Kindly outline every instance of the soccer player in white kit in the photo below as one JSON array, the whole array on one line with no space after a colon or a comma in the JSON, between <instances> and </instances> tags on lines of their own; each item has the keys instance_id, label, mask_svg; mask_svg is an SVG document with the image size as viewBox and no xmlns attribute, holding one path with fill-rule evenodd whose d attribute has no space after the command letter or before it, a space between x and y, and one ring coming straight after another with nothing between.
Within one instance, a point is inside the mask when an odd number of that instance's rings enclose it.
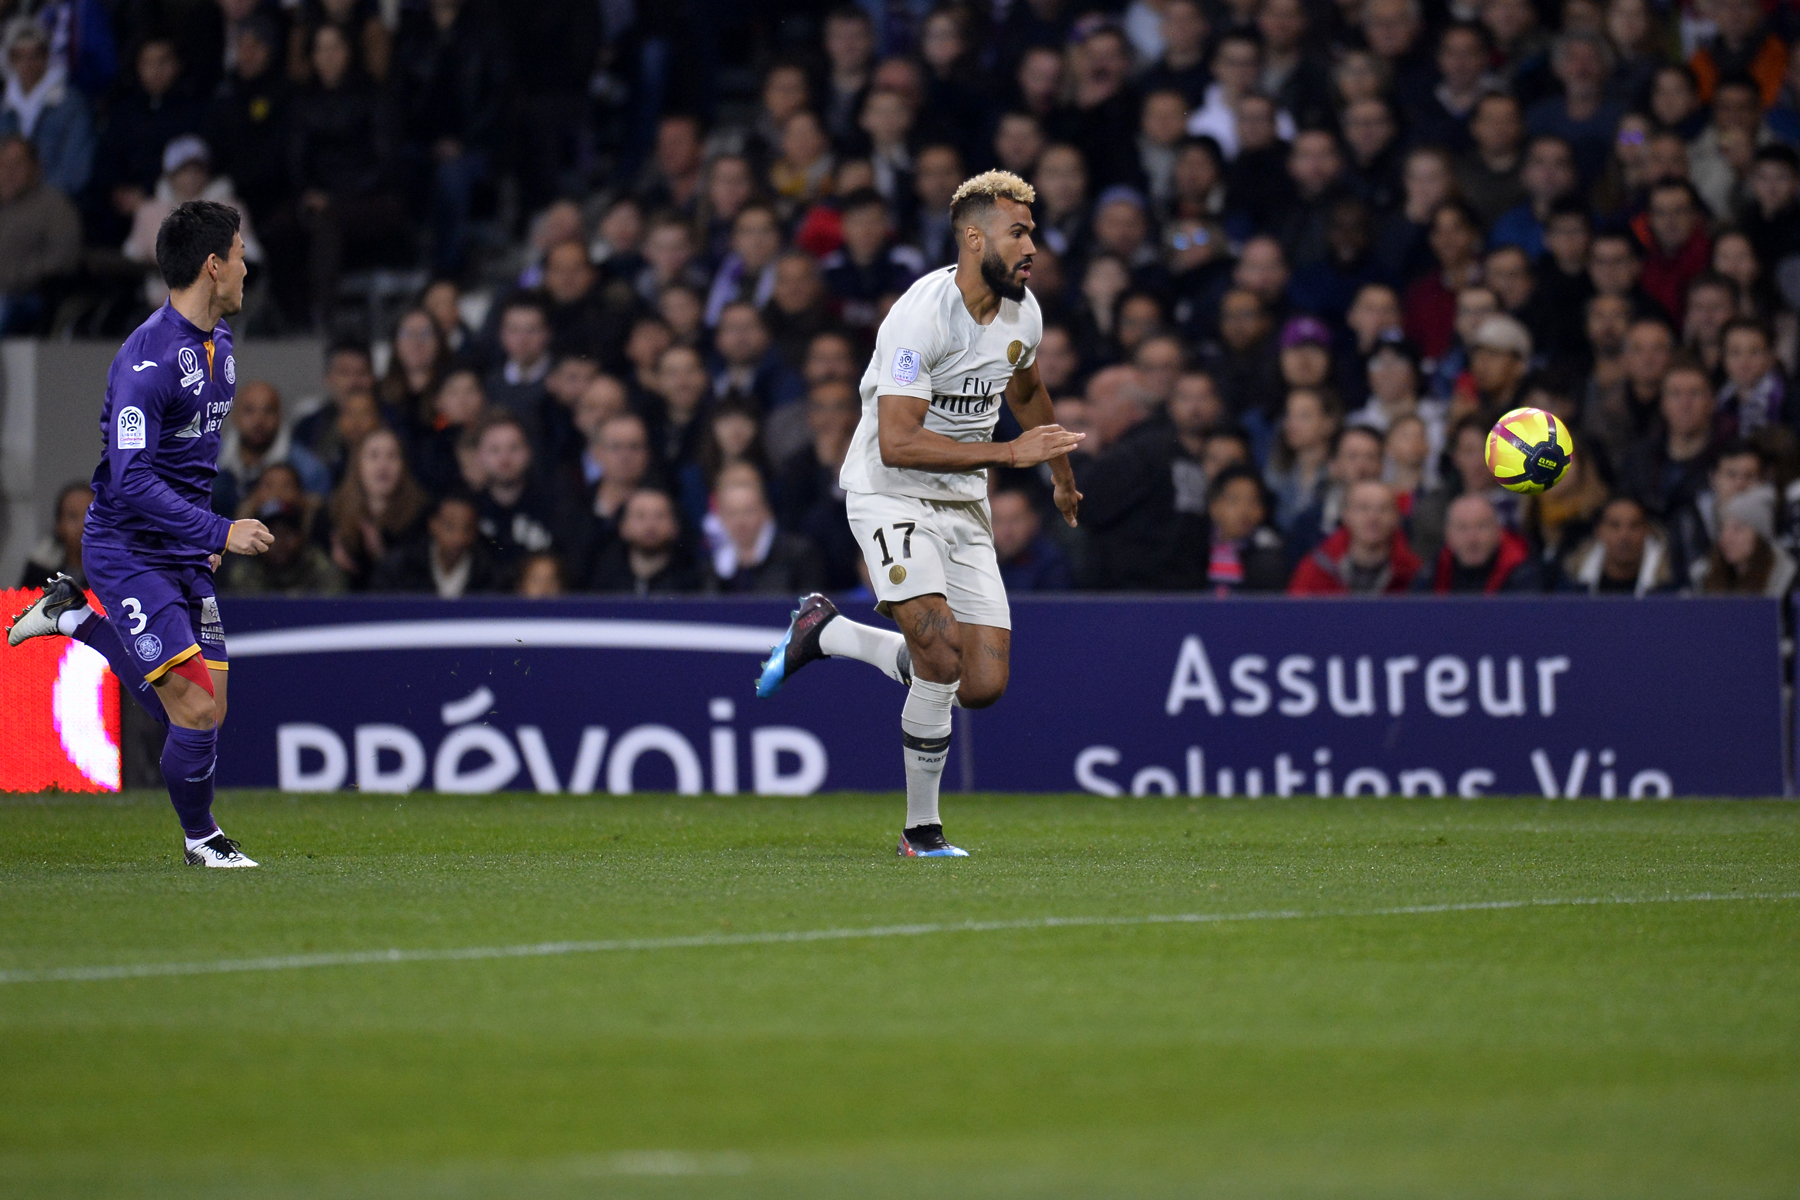
<instances>
[{"instance_id":1,"label":"soccer player in white kit","mask_svg":"<svg viewBox=\"0 0 1800 1200\"><path fill-rule=\"evenodd\" d=\"M1010 612L995 553L987 491L987 468L1050 465L1056 506L1073 527L1080 498L1066 454L1085 437L1059 428L1034 361L1043 329L1040 307L1026 287L1031 271L1034 188L1010 172L990 171L965 181L952 196L950 216L958 247L958 263L922 276L895 304L879 328L875 352L861 382L862 415L840 475L851 526L863 551L880 613L897 622L899 633L849 621L821 594L806 596L759 678L757 695L770 696L799 668L821 657L849 657L872 664L910 689L900 717L908 810L897 853L917 857L966 857L945 839L939 812L939 788L951 738L953 706L986 708L1002 697L1009 677ZM1002 394L1026 432L1012 442L992 442Z\"/></svg>"}]
</instances>

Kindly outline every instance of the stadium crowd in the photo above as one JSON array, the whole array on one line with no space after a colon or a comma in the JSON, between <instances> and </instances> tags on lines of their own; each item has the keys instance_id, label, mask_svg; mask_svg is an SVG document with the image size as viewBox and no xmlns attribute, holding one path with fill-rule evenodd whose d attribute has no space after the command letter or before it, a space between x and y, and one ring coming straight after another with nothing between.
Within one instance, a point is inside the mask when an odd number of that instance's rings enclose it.
<instances>
[{"instance_id":1,"label":"stadium crowd","mask_svg":"<svg viewBox=\"0 0 1800 1200\"><path fill-rule=\"evenodd\" d=\"M193 195L237 203L256 270L248 327L329 337L318 394L290 397L253 378L238 390L214 495L217 511L265 520L274 549L223 568L222 589L243 592L794 593L866 587L836 476L861 410L858 385L881 315L918 275L954 261L947 201L961 178L996 165L1037 187L1034 290L1046 317L1038 364L1063 426L1088 433L1074 465L1084 497L1078 530L1056 521L1044 475L994 472L994 533L1009 590L1120 589L1214 593L1787 592L1794 583L1800 495L1800 404L1791 381L1800 334L1800 12L1753 0L1146 0L1114 5L1037 0L932 7L891 0L833 9L770 3L733 26L712 4L332 0L10 4L0 139L0 314L7 332L41 332L98 280L128 278L137 316L161 296L143 275L162 214ZM1521 404L1548 409L1577 434L1573 464L1558 486L1533 498L1499 489L1482 455L1491 422ZM345 281L374 264L430 273L391 328L343 334ZM85 485L68 489L25 582L78 563ZM728 94L734 53L755 68L754 86Z\"/></svg>"}]
</instances>

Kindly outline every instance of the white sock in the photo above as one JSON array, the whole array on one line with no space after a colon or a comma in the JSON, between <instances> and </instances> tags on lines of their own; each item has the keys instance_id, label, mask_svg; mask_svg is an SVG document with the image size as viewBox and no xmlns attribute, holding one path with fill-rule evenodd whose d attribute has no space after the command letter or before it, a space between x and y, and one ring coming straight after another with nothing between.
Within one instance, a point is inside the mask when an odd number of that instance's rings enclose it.
<instances>
[{"instance_id":1,"label":"white sock","mask_svg":"<svg viewBox=\"0 0 1800 1200\"><path fill-rule=\"evenodd\" d=\"M77 608L67 609L56 618L56 625L58 633L67 637L73 637L80 624L94 613L90 606L84 604Z\"/></svg>"},{"instance_id":2,"label":"white sock","mask_svg":"<svg viewBox=\"0 0 1800 1200\"><path fill-rule=\"evenodd\" d=\"M952 725L951 709L958 685L929 682L915 676L902 712L903 748L907 796L906 828L941 823L938 807L941 778L947 761Z\"/></svg>"},{"instance_id":3,"label":"white sock","mask_svg":"<svg viewBox=\"0 0 1800 1200\"><path fill-rule=\"evenodd\" d=\"M827 622L820 632L820 648L827 655L833 657L847 657L868 663L898 682L903 682L897 663L898 654L905 648L904 638L898 632L856 623L842 616L837 616Z\"/></svg>"},{"instance_id":4,"label":"white sock","mask_svg":"<svg viewBox=\"0 0 1800 1200\"><path fill-rule=\"evenodd\" d=\"M216 826L212 831L198 838L183 835L187 850L193 850L198 848L214 837L219 835L220 831Z\"/></svg>"}]
</instances>

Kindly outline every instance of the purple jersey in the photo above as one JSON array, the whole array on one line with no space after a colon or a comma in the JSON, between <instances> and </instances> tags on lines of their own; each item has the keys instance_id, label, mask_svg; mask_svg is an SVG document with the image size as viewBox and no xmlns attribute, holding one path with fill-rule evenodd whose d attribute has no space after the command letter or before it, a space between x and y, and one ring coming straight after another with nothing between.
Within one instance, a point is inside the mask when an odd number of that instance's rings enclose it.
<instances>
[{"instance_id":1,"label":"purple jersey","mask_svg":"<svg viewBox=\"0 0 1800 1200\"><path fill-rule=\"evenodd\" d=\"M224 550L230 522L209 510L223 423L234 402L236 373L230 328L222 322L208 335L166 303L125 340L110 369L101 424L104 452L92 480L95 498L85 518L85 544L132 551L135 559L146 566L202 565L209 554Z\"/></svg>"}]
</instances>

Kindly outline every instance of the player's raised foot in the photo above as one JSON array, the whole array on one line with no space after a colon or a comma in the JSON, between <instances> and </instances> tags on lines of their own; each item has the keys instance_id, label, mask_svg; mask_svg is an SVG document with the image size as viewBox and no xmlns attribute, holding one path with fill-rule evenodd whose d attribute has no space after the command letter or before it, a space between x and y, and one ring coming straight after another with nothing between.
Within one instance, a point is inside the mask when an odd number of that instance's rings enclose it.
<instances>
[{"instance_id":1,"label":"player's raised foot","mask_svg":"<svg viewBox=\"0 0 1800 1200\"><path fill-rule=\"evenodd\" d=\"M257 867L259 864L242 853L238 842L217 831L210 837L197 843L190 843L185 850L185 860L188 865L212 868L240 868Z\"/></svg>"},{"instance_id":2,"label":"player's raised foot","mask_svg":"<svg viewBox=\"0 0 1800 1200\"><path fill-rule=\"evenodd\" d=\"M829 621L838 616L838 611L828 598L817 592L801 598L799 607L793 614L789 627L764 664L756 686L757 698L766 698L775 694L789 677L809 663L827 656L820 649L820 632Z\"/></svg>"},{"instance_id":3,"label":"player's raised foot","mask_svg":"<svg viewBox=\"0 0 1800 1200\"><path fill-rule=\"evenodd\" d=\"M967 851L946 842L941 824L930 824L904 829L896 853L903 857L968 857Z\"/></svg>"},{"instance_id":4,"label":"player's raised foot","mask_svg":"<svg viewBox=\"0 0 1800 1200\"><path fill-rule=\"evenodd\" d=\"M8 630L7 640L10 646L16 647L31 638L58 634L57 618L64 612L85 604L85 597L68 573L58 573L46 586L42 597L16 615Z\"/></svg>"}]
</instances>

